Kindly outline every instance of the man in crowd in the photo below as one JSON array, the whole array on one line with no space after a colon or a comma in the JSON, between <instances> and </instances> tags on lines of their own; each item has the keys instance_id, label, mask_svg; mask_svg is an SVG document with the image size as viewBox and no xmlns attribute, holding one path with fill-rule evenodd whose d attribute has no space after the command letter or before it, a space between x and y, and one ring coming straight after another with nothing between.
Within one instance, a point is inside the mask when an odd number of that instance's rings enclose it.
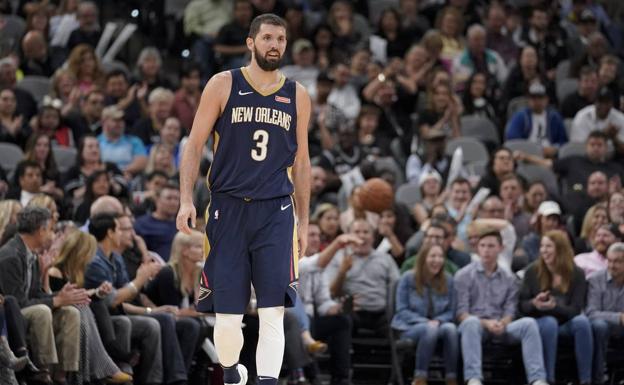
<instances>
[{"instance_id":1,"label":"man in crowd","mask_svg":"<svg viewBox=\"0 0 624 385\"><path fill-rule=\"evenodd\" d=\"M50 211L44 208L28 206L17 214L17 234L0 249L0 294L14 296L22 309L22 314L29 324L28 333L32 344L35 361L44 373L38 379L50 382L50 373L53 365L57 365L60 370L55 373L54 380L65 383L66 374L79 371L80 333L80 313L74 305L89 304L89 298L87 292L73 284L67 284L55 295L45 294L37 255L49 249L54 238L53 223Z\"/></svg>"},{"instance_id":2,"label":"man in crowd","mask_svg":"<svg viewBox=\"0 0 624 385\"><path fill-rule=\"evenodd\" d=\"M180 194L178 187L171 184L167 184L156 192L156 211L146 214L136 219L134 226L136 233L145 240L146 245L149 250L157 253L163 260L168 261L170 256L173 239L177 231L176 226L176 217L179 206Z\"/></svg>"},{"instance_id":3,"label":"man in crowd","mask_svg":"<svg viewBox=\"0 0 624 385\"><path fill-rule=\"evenodd\" d=\"M607 268L598 271L588 276L588 292L586 312L591 321L594 334L595 353L593 363L593 384L602 384L606 381L604 377L605 369L605 359L610 339L615 338L622 340L624 335L624 242L612 243L607 252Z\"/></svg>"},{"instance_id":4,"label":"man in crowd","mask_svg":"<svg viewBox=\"0 0 624 385\"><path fill-rule=\"evenodd\" d=\"M595 272L599 271L607 267L607 251L612 244L623 241L622 235L619 230L617 225L611 224L606 224L599 227L596 231L591 242L593 249L591 252L579 254L574 258L575 264L584 270L586 278Z\"/></svg>"},{"instance_id":5,"label":"man in crowd","mask_svg":"<svg viewBox=\"0 0 624 385\"><path fill-rule=\"evenodd\" d=\"M347 295L353 297L353 311L354 329L363 328L373 330L380 334L385 334L385 328L389 322L386 318L385 311L388 291L391 283L399 279L399 272L395 262L390 255L373 250L374 230L371 224L364 219L355 219L349 227L349 233L359 238L363 242L353 245L349 250L345 250L334 257L327 267L325 273L330 286L332 297L340 297Z\"/></svg>"},{"instance_id":6,"label":"man in crowd","mask_svg":"<svg viewBox=\"0 0 624 385\"><path fill-rule=\"evenodd\" d=\"M80 102L79 111L70 113L67 118L67 123L72 130L75 143L79 143L80 138L87 134L99 135L102 129L101 124L101 117L104 106L104 94L99 89L93 89L82 97Z\"/></svg>"},{"instance_id":7,"label":"man in crowd","mask_svg":"<svg viewBox=\"0 0 624 385\"><path fill-rule=\"evenodd\" d=\"M19 163L15 171L18 184L11 187L7 195L7 199L15 199L20 201L22 207L25 207L32 198L37 194L41 192L41 188L43 183L41 166L36 161L28 160L24 160Z\"/></svg>"},{"instance_id":8,"label":"man in crowd","mask_svg":"<svg viewBox=\"0 0 624 385\"><path fill-rule=\"evenodd\" d=\"M502 239L500 233L495 231L481 234L478 245L478 252L480 259L461 269L455 276L455 289L457 297L457 318L460 323L461 347L464 365L464 377L470 385L481 385L483 380L482 367L482 340L496 338L511 342L520 342L522 346L522 354L528 383L535 385L546 385L546 375L542 353L542 344L537 324L533 318L525 317L514 321L516 315L518 288L516 279L510 272L498 267L497 260L502 248Z\"/></svg>"},{"instance_id":9,"label":"man in crowd","mask_svg":"<svg viewBox=\"0 0 624 385\"><path fill-rule=\"evenodd\" d=\"M601 87L598 93L595 103L584 108L577 112L573 121L570 134L570 140L574 142L582 142L586 141L592 131L597 130L603 131L609 139L613 141L614 146L618 152L624 152L624 114L615 108L618 108L613 102L614 96L612 91L606 87Z\"/></svg>"},{"instance_id":10,"label":"man in crowd","mask_svg":"<svg viewBox=\"0 0 624 385\"><path fill-rule=\"evenodd\" d=\"M578 90L566 96L561 103L561 110L562 116L566 119L570 119L574 118L578 111L593 103L594 103L598 89L598 77L597 72L594 68L586 66L581 69L580 74Z\"/></svg>"},{"instance_id":11,"label":"man in crowd","mask_svg":"<svg viewBox=\"0 0 624 385\"><path fill-rule=\"evenodd\" d=\"M138 121L129 129L128 133L136 136L140 138L146 147L159 142L159 133L165 122L171 115L172 110L175 97L174 93L166 88L159 87L150 92L148 99L148 116Z\"/></svg>"}]
</instances>

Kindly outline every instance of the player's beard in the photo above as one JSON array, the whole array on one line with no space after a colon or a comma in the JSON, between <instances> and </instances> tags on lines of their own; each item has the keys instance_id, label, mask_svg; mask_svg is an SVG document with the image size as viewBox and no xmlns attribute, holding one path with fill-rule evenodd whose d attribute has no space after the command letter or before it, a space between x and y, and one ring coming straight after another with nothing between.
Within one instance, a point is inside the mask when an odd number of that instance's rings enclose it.
<instances>
[{"instance_id":1,"label":"player's beard","mask_svg":"<svg viewBox=\"0 0 624 385\"><path fill-rule=\"evenodd\" d=\"M254 47L254 54L255 60L258 65L262 70L267 71L273 71L279 69L281 65L282 61L282 56L280 55L278 59L267 59L266 55L270 52L277 52L279 56L279 52L275 51L268 51L263 57L256 47Z\"/></svg>"}]
</instances>

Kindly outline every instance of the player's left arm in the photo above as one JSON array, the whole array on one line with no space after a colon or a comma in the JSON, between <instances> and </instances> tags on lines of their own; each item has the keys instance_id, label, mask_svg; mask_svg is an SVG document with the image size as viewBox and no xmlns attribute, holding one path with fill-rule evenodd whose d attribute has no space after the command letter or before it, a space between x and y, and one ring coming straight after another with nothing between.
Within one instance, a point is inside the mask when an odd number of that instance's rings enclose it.
<instances>
[{"instance_id":1,"label":"player's left arm","mask_svg":"<svg viewBox=\"0 0 624 385\"><path fill-rule=\"evenodd\" d=\"M307 236L309 216L311 168L308 146L308 128L311 112L311 102L308 94L303 86L297 83L296 92L297 124L296 131L298 147L292 172L294 187L294 193L296 212L298 223L299 254L303 255L307 246Z\"/></svg>"}]
</instances>

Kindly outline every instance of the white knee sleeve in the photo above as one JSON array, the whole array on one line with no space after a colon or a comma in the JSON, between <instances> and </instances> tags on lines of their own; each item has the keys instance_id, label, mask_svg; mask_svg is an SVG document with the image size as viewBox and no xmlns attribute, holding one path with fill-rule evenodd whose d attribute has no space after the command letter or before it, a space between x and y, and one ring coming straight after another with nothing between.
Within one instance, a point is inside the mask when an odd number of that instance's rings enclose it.
<instances>
[{"instance_id":1,"label":"white knee sleeve","mask_svg":"<svg viewBox=\"0 0 624 385\"><path fill-rule=\"evenodd\" d=\"M279 307L263 308L259 308L258 312L260 324L259 331L259 339L256 354L256 358L257 372L259 376L264 376L278 378L282 364L285 342L283 323L284 311L284 306Z\"/></svg>"},{"instance_id":2,"label":"white knee sleeve","mask_svg":"<svg viewBox=\"0 0 624 385\"><path fill-rule=\"evenodd\" d=\"M214 329L214 342L218 357L221 365L225 367L229 367L237 363L239 359L240 352L243 346L242 321L244 315L232 314L223 314L217 313Z\"/></svg>"}]
</instances>

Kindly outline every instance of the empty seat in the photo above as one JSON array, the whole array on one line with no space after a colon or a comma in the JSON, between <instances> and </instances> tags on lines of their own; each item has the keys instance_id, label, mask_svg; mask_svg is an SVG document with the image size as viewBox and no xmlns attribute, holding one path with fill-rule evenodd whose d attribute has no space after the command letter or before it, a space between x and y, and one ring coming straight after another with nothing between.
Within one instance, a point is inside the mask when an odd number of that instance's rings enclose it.
<instances>
[{"instance_id":1,"label":"empty seat","mask_svg":"<svg viewBox=\"0 0 624 385\"><path fill-rule=\"evenodd\" d=\"M541 145L531 141L523 139L514 139L506 141L503 146L513 151L521 151L533 155L541 157L543 156L543 150Z\"/></svg>"},{"instance_id":2,"label":"empty seat","mask_svg":"<svg viewBox=\"0 0 624 385\"><path fill-rule=\"evenodd\" d=\"M0 166L9 174L14 170L16 166L24 157L23 152L20 147L12 143L0 142Z\"/></svg>"},{"instance_id":3,"label":"empty seat","mask_svg":"<svg viewBox=\"0 0 624 385\"><path fill-rule=\"evenodd\" d=\"M500 143L498 131L494 123L485 117L473 115L462 116L460 123L462 136L470 137L498 144Z\"/></svg>"},{"instance_id":4,"label":"empty seat","mask_svg":"<svg viewBox=\"0 0 624 385\"><path fill-rule=\"evenodd\" d=\"M555 200L560 196L559 193L558 179L552 170L541 166L529 164L520 164L517 169L517 174L521 176L526 179L528 183L531 183L537 181L543 182L548 191Z\"/></svg>"},{"instance_id":5,"label":"empty seat","mask_svg":"<svg viewBox=\"0 0 624 385\"><path fill-rule=\"evenodd\" d=\"M43 97L49 93L51 86L51 82L48 77L40 76L25 76L18 84L17 82L17 87L21 89L30 93L38 104L43 100Z\"/></svg>"},{"instance_id":6,"label":"empty seat","mask_svg":"<svg viewBox=\"0 0 624 385\"><path fill-rule=\"evenodd\" d=\"M52 150L53 150L54 157L58 168L60 172L65 172L74 165L75 165L77 156L77 149L70 147L54 146Z\"/></svg>"},{"instance_id":7,"label":"empty seat","mask_svg":"<svg viewBox=\"0 0 624 385\"><path fill-rule=\"evenodd\" d=\"M489 156L488 151L483 143L477 139L470 137L462 137L451 139L446 146L446 155L452 156L456 148L461 147L463 152L463 162L464 164L477 161L489 161Z\"/></svg>"}]
</instances>

